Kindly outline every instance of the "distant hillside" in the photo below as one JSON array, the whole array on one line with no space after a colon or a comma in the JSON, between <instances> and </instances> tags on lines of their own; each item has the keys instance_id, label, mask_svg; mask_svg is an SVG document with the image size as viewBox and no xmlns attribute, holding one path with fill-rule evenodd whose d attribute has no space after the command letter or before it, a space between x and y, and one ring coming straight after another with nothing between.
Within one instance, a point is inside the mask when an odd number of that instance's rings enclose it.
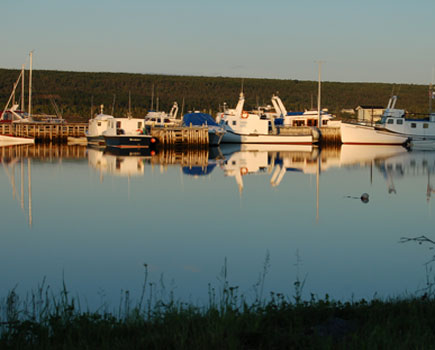
<instances>
[{"instance_id":1,"label":"distant hillside","mask_svg":"<svg viewBox=\"0 0 435 350\"><path fill-rule=\"evenodd\" d=\"M158 100L160 110L168 111L176 100L181 108L183 97L185 102L184 112L195 109L215 113L225 101L231 107L236 105L241 86L241 78L181 76L116 73L96 73L35 70L33 74L33 112L54 114L54 108L50 102L50 97L54 98L64 117L70 121L87 121L91 113L91 102L94 107L93 111L96 112L99 105L104 104L106 113L111 113L114 95L116 95L114 111L115 116L124 116L128 109L128 95L131 90L131 102L133 115L142 117L151 106L152 87L154 84L154 109ZM400 89L397 107L414 112L428 112L428 86L407 84L397 85L382 83L356 83L322 82L322 107L339 116L343 108L354 108L360 105L369 105L386 106L394 87L396 92ZM253 108L258 104L269 104L272 94L278 92L288 110L297 111L309 109L312 103L316 106L317 94L317 82L311 81L267 79L244 79L244 89L246 97L246 109ZM4 107L11 92L13 84L19 75L19 70L0 69L0 110ZM17 99L19 99L20 88L17 88Z\"/></svg>"}]
</instances>

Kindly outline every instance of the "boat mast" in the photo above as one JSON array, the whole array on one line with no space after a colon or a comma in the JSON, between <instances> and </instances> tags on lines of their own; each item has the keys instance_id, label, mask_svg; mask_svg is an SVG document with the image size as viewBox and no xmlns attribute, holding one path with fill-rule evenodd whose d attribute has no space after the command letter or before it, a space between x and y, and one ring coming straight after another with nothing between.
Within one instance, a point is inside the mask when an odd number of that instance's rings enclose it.
<instances>
[{"instance_id":1,"label":"boat mast","mask_svg":"<svg viewBox=\"0 0 435 350\"><path fill-rule=\"evenodd\" d=\"M25 108L24 106L25 102L24 97L25 87L24 82L25 84L25 76L24 72L25 66L23 63L21 73L21 80L22 78L21 85L21 111L24 112Z\"/></svg>"},{"instance_id":2,"label":"boat mast","mask_svg":"<svg viewBox=\"0 0 435 350\"><path fill-rule=\"evenodd\" d=\"M28 110L29 120L31 117L31 113L32 93L32 61L33 51L31 51L29 55L30 55L30 59L29 76L29 97L28 106Z\"/></svg>"},{"instance_id":3,"label":"boat mast","mask_svg":"<svg viewBox=\"0 0 435 350\"><path fill-rule=\"evenodd\" d=\"M116 94L113 94L113 98L112 107L111 113L112 117L114 115L114 111L116 98Z\"/></svg>"},{"instance_id":4,"label":"boat mast","mask_svg":"<svg viewBox=\"0 0 435 350\"><path fill-rule=\"evenodd\" d=\"M433 86L435 78L435 67L433 67L432 72L432 80L429 86L429 113L431 116L432 112L432 101L434 98L435 97L434 94Z\"/></svg>"},{"instance_id":5,"label":"boat mast","mask_svg":"<svg viewBox=\"0 0 435 350\"><path fill-rule=\"evenodd\" d=\"M318 126L320 129L321 125L321 67L322 61L318 61L318 99L317 103L318 111Z\"/></svg>"}]
</instances>

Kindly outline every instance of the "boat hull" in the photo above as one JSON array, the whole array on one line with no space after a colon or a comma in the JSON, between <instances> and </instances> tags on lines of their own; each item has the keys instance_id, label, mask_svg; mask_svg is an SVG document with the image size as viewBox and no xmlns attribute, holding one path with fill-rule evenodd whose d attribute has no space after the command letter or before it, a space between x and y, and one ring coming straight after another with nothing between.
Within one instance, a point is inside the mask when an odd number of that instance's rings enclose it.
<instances>
[{"instance_id":1,"label":"boat hull","mask_svg":"<svg viewBox=\"0 0 435 350\"><path fill-rule=\"evenodd\" d=\"M313 139L312 135L244 135L236 134L228 130L222 137L221 143L241 143L264 144L313 144Z\"/></svg>"},{"instance_id":2,"label":"boat hull","mask_svg":"<svg viewBox=\"0 0 435 350\"><path fill-rule=\"evenodd\" d=\"M391 132L377 129L375 127L357 124L341 123L341 135L342 143L347 144L357 144L380 145L402 145L406 143L408 139L408 137L401 135L395 134Z\"/></svg>"},{"instance_id":3,"label":"boat hull","mask_svg":"<svg viewBox=\"0 0 435 350\"><path fill-rule=\"evenodd\" d=\"M34 142L35 142L33 138L28 138L11 136L7 135L0 135L0 146L18 145L25 144L34 144Z\"/></svg>"},{"instance_id":4,"label":"boat hull","mask_svg":"<svg viewBox=\"0 0 435 350\"><path fill-rule=\"evenodd\" d=\"M94 145L101 146L105 145L105 140L103 135L99 135L93 136L88 135L86 136L88 144Z\"/></svg>"},{"instance_id":5,"label":"boat hull","mask_svg":"<svg viewBox=\"0 0 435 350\"><path fill-rule=\"evenodd\" d=\"M132 149L149 148L156 145L157 139L150 135L124 135L108 136L104 135L105 142L107 147L119 148Z\"/></svg>"}]
</instances>

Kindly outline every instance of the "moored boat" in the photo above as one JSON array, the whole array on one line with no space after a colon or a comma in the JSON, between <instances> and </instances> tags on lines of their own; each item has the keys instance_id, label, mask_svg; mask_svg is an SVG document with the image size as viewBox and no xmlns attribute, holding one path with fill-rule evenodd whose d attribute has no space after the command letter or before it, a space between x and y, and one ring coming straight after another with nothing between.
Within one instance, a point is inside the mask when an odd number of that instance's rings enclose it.
<instances>
[{"instance_id":1,"label":"moored boat","mask_svg":"<svg viewBox=\"0 0 435 350\"><path fill-rule=\"evenodd\" d=\"M347 144L368 144L375 145L379 144L388 145L401 145L405 144L408 140L407 136L397 134L387 131L376 128L377 127L360 124L355 124L342 122L340 127L342 143Z\"/></svg>"},{"instance_id":2,"label":"moored boat","mask_svg":"<svg viewBox=\"0 0 435 350\"><path fill-rule=\"evenodd\" d=\"M414 141L417 140L431 140L435 141L435 113L432 113L431 106L428 114L407 113L404 109L396 109L395 105L397 101L397 96L392 96L384 113L383 113L379 127L390 132L408 137ZM432 96L430 96L431 100Z\"/></svg>"},{"instance_id":3,"label":"moored boat","mask_svg":"<svg viewBox=\"0 0 435 350\"><path fill-rule=\"evenodd\" d=\"M310 134L301 132L292 128L281 125L276 125L274 118L268 118L267 116L251 113L243 110L245 98L243 92L240 95L238 103L235 109L228 109L218 116L219 125L225 128L226 133L223 136L221 143L257 143L280 144L311 144L315 141L311 129L308 129Z\"/></svg>"},{"instance_id":4,"label":"moored boat","mask_svg":"<svg viewBox=\"0 0 435 350\"><path fill-rule=\"evenodd\" d=\"M146 133L143 119L135 118L114 118L109 120L109 122L107 130L103 132L104 139L107 147L124 148L136 149L143 148L149 148L156 145L158 140L154 137Z\"/></svg>"}]
</instances>

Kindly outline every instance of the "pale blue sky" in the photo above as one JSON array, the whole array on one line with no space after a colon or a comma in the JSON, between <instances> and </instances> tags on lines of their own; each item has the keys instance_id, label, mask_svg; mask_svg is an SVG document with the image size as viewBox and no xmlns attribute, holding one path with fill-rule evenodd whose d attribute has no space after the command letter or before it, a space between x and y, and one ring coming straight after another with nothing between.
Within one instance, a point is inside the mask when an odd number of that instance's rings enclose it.
<instances>
[{"instance_id":1,"label":"pale blue sky","mask_svg":"<svg viewBox=\"0 0 435 350\"><path fill-rule=\"evenodd\" d=\"M26 60L30 50L34 49L34 69L41 69L171 74L317 80L317 60L325 61L322 70L322 79L330 81L362 81L427 84L432 80L432 73L435 62L435 0L367 0L363 1L341 0L268 0L214 0L161 0L155 1L137 0L1 0L2 28L0 32L0 68L19 68Z\"/></svg>"}]
</instances>

